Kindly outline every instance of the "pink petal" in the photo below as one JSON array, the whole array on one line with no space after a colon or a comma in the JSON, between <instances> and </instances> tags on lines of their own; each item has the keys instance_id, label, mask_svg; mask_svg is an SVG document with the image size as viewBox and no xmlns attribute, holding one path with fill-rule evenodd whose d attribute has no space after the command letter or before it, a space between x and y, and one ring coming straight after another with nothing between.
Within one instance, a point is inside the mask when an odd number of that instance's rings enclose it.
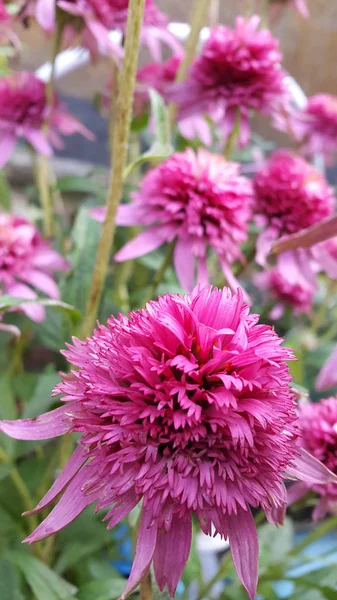
<instances>
[{"instance_id":1,"label":"pink petal","mask_svg":"<svg viewBox=\"0 0 337 600\"><path fill-rule=\"evenodd\" d=\"M32 266L48 270L55 270L66 271L70 269L70 263L64 259L61 255L54 250L44 246L41 250L35 252L35 253L31 260L31 264Z\"/></svg>"},{"instance_id":2,"label":"pink petal","mask_svg":"<svg viewBox=\"0 0 337 600\"><path fill-rule=\"evenodd\" d=\"M17 139L15 135L11 134L2 134L2 138L0 142L0 168L1 168L6 164L12 153L16 144Z\"/></svg>"},{"instance_id":3,"label":"pink petal","mask_svg":"<svg viewBox=\"0 0 337 600\"><path fill-rule=\"evenodd\" d=\"M31 319L36 322L43 322L45 319L45 311L44 307L38 304L32 304L23 304L17 307L23 312ZM20 298L25 299L33 299L38 298L36 294L32 289L25 285L18 282L14 283L16 284L11 285L9 289L7 290L10 295Z\"/></svg>"},{"instance_id":4,"label":"pink petal","mask_svg":"<svg viewBox=\"0 0 337 600\"><path fill-rule=\"evenodd\" d=\"M51 157L53 153L52 149L49 143L44 134L40 130L36 129L26 129L24 132L24 136L27 141L32 145L37 152L46 156Z\"/></svg>"},{"instance_id":5,"label":"pink petal","mask_svg":"<svg viewBox=\"0 0 337 600\"><path fill-rule=\"evenodd\" d=\"M287 467L287 473L288 473L305 482L317 484L326 484L331 482L336 483L337 481L337 477L333 472L328 469L317 459L305 450L302 447L299 451L300 455L293 460L291 465Z\"/></svg>"},{"instance_id":6,"label":"pink petal","mask_svg":"<svg viewBox=\"0 0 337 600\"><path fill-rule=\"evenodd\" d=\"M289 506L306 495L308 493L309 489L307 485L302 482L295 482L287 491L287 502Z\"/></svg>"},{"instance_id":7,"label":"pink petal","mask_svg":"<svg viewBox=\"0 0 337 600\"><path fill-rule=\"evenodd\" d=\"M251 600L253 600L256 594L257 583L258 579L258 556L259 552L258 543L258 538L254 519L249 508L246 512L239 506L237 515L233 514L228 516L228 534L231 552L235 568L239 578L246 590Z\"/></svg>"},{"instance_id":8,"label":"pink petal","mask_svg":"<svg viewBox=\"0 0 337 600\"><path fill-rule=\"evenodd\" d=\"M273 252L278 253L299 248L307 248L331 238L337 235L337 216L333 215L308 228L287 236L284 236L278 240L277 239L273 245Z\"/></svg>"},{"instance_id":9,"label":"pink petal","mask_svg":"<svg viewBox=\"0 0 337 600\"><path fill-rule=\"evenodd\" d=\"M278 234L277 230L273 228L267 228L266 230L259 234L256 244L256 255L255 259L257 264L264 267L266 266L266 259L270 252L271 252L272 246L273 241L277 238Z\"/></svg>"},{"instance_id":10,"label":"pink petal","mask_svg":"<svg viewBox=\"0 0 337 600\"><path fill-rule=\"evenodd\" d=\"M174 266L178 280L183 288L188 292L192 291L194 284L195 259L192 248L192 241L189 239L178 238L174 250Z\"/></svg>"},{"instance_id":11,"label":"pink petal","mask_svg":"<svg viewBox=\"0 0 337 600\"><path fill-rule=\"evenodd\" d=\"M37 21L42 28L47 32L52 32L55 26L55 16L56 0L37 0L36 5L35 12L35 16Z\"/></svg>"},{"instance_id":12,"label":"pink petal","mask_svg":"<svg viewBox=\"0 0 337 600\"><path fill-rule=\"evenodd\" d=\"M321 369L316 380L316 384L315 386L317 391L322 391L333 387L337 385L337 346Z\"/></svg>"},{"instance_id":13,"label":"pink petal","mask_svg":"<svg viewBox=\"0 0 337 600\"><path fill-rule=\"evenodd\" d=\"M90 32L96 40L99 51L102 53L112 57L119 66L123 57L124 52L122 47L111 39L109 35L109 30L103 25L97 21L86 19L86 23L88 28Z\"/></svg>"},{"instance_id":14,"label":"pink petal","mask_svg":"<svg viewBox=\"0 0 337 600\"><path fill-rule=\"evenodd\" d=\"M73 428L73 420L70 413L70 409L67 404L56 409L32 419L23 419L11 421L5 420L0 422L0 430L7 435L16 439L27 440L41 440L54 438L70 432Z\"/></svg>"},{"instance_id":15,"label":"pink petal","mask_svg":"<svg viewBox=\"0 0 337 600\"><path fill-rule=\"evenodd\" d=\"M116 262L122 262L126 260L130 260L149 253L157 249L164 243L173 239L174 235L171 228L163 226L155 226L141 233L128 243L116 254L114 258Z\"/></svg>"},{"instance_id":16,"label":"pink petal","mask_svg":"<svg viewBox=\"0 0 337 600\"><path fill-rule=\"evenodd\" d=\"M57 478L52 486L49 490L33 510L23 513L25 515L33 515L46 508L66 487L87 460L87 456L82 447L78 447L72 455L66 466Z\"/></svg>"},{"instance_id":17,"label":"pink petal","mask_svg":"<svg viewBox=\"0 0 337 600\"><path fill-rule=\"evenodd\" d=\"M103 223L105 219L106 213L106 207L104 206L99 206L101 207L96 207L89 210L89 214L91 217L99 222ZM116 218L116 222L117 224L117 220Z\"/></svg>"},{"instance_id":18,"label":"pink petal","mask_svg":"<svg viewBox=\"0 0 337 600\"><path fill-rule=\"evenodd\" d=\"M143 510L138 534L135 557L133 563L130 575L125 589L119 600L125 600L130 593L137 587L150 568L151 562L155 551L157 536L157 522L153 520L151 512Z\"/></svg>"},{"instance_id":19,"label":"pink petal","mask_svg":"<svg viewBox=\"0 0 337 600\"><path fill-rule=\"evenodd\" d=\"M92 466L89 464L76 474L74 478L69 485L61 499L48 516L23 542L34 543L49 536L54 534L62 529L74 520L87 506L91 504L97 499L99 492L96 488L95 492L86 494L83 489L86 483L90 480L94 473Z\"/></svg>"},{"instance_id":20,"label":"pink petal","mask_svg":"<svg viewBox=\"0 0 337 600\"><path fill-rule=\"evenodd\" d=\"M174 514L172 521L170 531L159 530L154 557L154 567L156 579L160 590L163 591L166 584L172 598L174 596L176 589L183 572L189 556L192 537L192 525L191 516L187 514L185 518L179 518Z\"/></svg>"},{"instance_id":21,"label":"pink petal","mask_svg":"<svg viewBox=\"0 0 337 600\"><path fill-rule=\"evenodd\" d=\"M202 256L198 258L197 263L197 283L201 285L202 286L207 286L209 283L209 277L206 257Z\"/></svg>"},{"instance_id":22,"label":"pink petal","mask_svg":"<svg viewBox=\"0 0 337 600\"><path fill-rule=\"evenodd\" d=\"M77 119L70 114L64 111L59 110L55 114L53 118L53 123L59 128L60 132L64 135L69 135L80 134L82 135L91 141L95 141L96 137L92 132L88 129Z\"/></svg>"},{"instance_id":23,"label":"pink petal","mask_svg":"<svg viewBox=\"0 0 337 600\"><path fill-rule=\"evenodd\" d=\"M319 519L323 519L325 517L329 507L328 501L327 497L323 496L319 500L315 508L314 509L312 516L313 520L315 521Z\"/></svg>"},{"instance_id":24,"label":"pink petal","mask_svg":"<svg viewBox=\"0 0 337 600\"><path fill-rule=\"evenodd\" d=\"M121 498L111 511L110 510L104 519L109 521L107 528L109 530L116 526L120 521L128 515L139 502L139 498L135 492L133 488L126 494ZM100 509L98 503L96 510Z\"/></svg>"},{"instance_id":25,"label":"pink petal","mask_svg":"<svg viewBox=\"0 0 337 600\"><path fill-rule=\"evenodd\" d=\"M283 525L285 517L287 506L285 503L284 505L280 506L275 506L273 507L269 510L265 509L266 519L267 517L268 522L278 526L279 525Z\"/></svg>"},{"instance_id":26,"label":"pink petal","mask_svg":"<svg viewBox=\"0 0 337 600\"><path fill-rule=\"evenodd\" d=\"M29 270L27 269L24 273L20 274L20 279L31 285L41 291L45 294L51 298L55 299L59 299L60 295L60 292L58 287L54 280L48 275L40 271Z\"/></svg>"},{"instance_id":27,"label":"pink petal","mask_svg":"<svg viewBox=\"0 0 337 600\"><path fill-rule=\"evenodd\" d=\"M298 11L303 17L308 18L309 18L310 14L306 3L306 0L295 0L295 5Z\"/></svg>"}]
</instances>

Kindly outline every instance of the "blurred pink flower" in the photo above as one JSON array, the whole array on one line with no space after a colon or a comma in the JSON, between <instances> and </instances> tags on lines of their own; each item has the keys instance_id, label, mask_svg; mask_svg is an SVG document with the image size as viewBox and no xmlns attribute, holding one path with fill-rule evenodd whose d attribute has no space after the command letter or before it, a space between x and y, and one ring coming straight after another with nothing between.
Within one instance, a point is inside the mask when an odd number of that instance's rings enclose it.
<instances>
[{"instance_id":1,"label":"blurred pink flower","mask_svg":"<svg viewBox=\"0 0 337 600\"><path fill-rule=\"evenodd\" d=\"M306 108L292 119L292 125L294 132L302 143L302 151L310 156L320 153L324 155L326 159L331 159L336 155L337 149L337 97L327 94L318 94L309 98Z\"/></svg>"},{"instance_id":2,"label":"blurred pink flower","mask_svg":"<svg viewBox=\"0 0 337 600\"><path fill-rule=\"evenodd\" d=\"M337 348L335 348L331 355L321 369L317 378L316 383L316 388L319 392L337 386Z\"/></svg>"},{"instance_id":3,"label":"blurred pink flower","mask_svg":"<svg viewBox=\"0 0 337 600\"><path fill-rule=\"evenodd\" d=\"M46 439L72 432L82 433L78 446L68 464L33 512L44 510L63 491L62 497L49 515L25 541L32 543L53 534L69 524L90 504L97 502L96 510L111 508L105 518L110 530L142 500L142 514L133 566L122 599L126 598L137 586L153 562L156 578L161 591L166 586L173 597L190 552L193 512L205 534L212 535L212 525L221 536L228 538L236 570L251 599L255 596L258 571L258 538L250 507L261 508L272 523L282 524L286 505L286 491L282 480L284 473L313 482L326 483L337 479L332 473L297 445L297 417L287 361L293 359L292 351L281 346L281 340L270 326L258 325L258 315L252 315L243 303L241 290L233 296L227 288L221 290L198 286L189 296L167 295L126 317L110 317L106 326L100 325L85 342L75 338L64 355L75 367L54 390L54 395L63 394L63 405L51 412L31 420L0 421L0 430L17 439Z\"/></svg>"},{"instance_id":4,"label":"blurred pink flower","mask_svg":"<svg viewBox=\"0 0 337 600\"><path fill-rule=\"evenodd\" d=\"M0 169L7 162L19 138L23 138L34 147L37 152L50 156L52 152L52 146L59 148L63 145L59 134L68 135L80 133L90 139L95 139L92 133L88 130L74 117L67 112L59 102L57 96L54 97L54 103L52 107L48 106L46 100L46 85L31 72L25 71L21 72L14 72L7 76L0 78L0 131L1 135L0 150ZM42 125L49 121L49 131L45 132Z\"/></svg>"},{"instance_id":5,"label":"blurred pink flower","mask_svg":"<svg viewBox=\"0 0 337 600\"><path fill-rule=\"evenodd\" d=\"M301 431L301 436L300 443L308 452L325 465L328 469L337 474L337 399L333 397L322 399L316 403L311 403L299 404L299 424ZM313 512L313 519L323 518L330 509L336 512L337 506L337 487L336 483L319 484L310 484L303 482L297 482L289 489L288 498L289 505L306 495L308 491L312 490L319 494L320 498Z\"/></svg>"},{"instance_id":6,"label":"blurred pink flower","mask_svg":"<svg viewBox=\"0 0 337 600\"><path fill-rule=\"evenodd\" d=\"M274 240L282 236L296 232L308 227L332 214L334 209L335 201L333 190L327 183L324 176L302 158L286 150L280 150L275 152L255 176L254 185L256 199L255 210L257 217L257 222L263 230L257 241L257 262L263 265ZM298 260L309 255L304 250L296 254ZM291 253L283 253L289 256Z\"/></svg>"},{"instance_id":7,"label":"blurred pink flower","mask_svg":"<svg viewBox=\"0 0 337 600\"><path fill-rule=\"evenodd\" d=\"M310 16L306 0L270 0L270 19L273 23L279 16L282 12L283 7L289 4L296 10L305 18L307 18Z\"/></svg>"},{"instance_id":8,"label":"blurred pink flower","mask_svg":"<svg viewBox=\"0 0 337 600\"><path fill-rule=\"evenodd\" d=\"M284 313L285 308L289 307L293 309L294 314L308 313L312 306L314 291L305 278L299 275L294 279L290 279L284 276L283 272L277 267L270 269L256 275L255 282L259 288L267 292L266 301L272 299L277 301L270 313L270 318L278 320Z\"/></svg>"},{"instance_id":9,"label":"blurred pink flower","mask_svg":"<svg viewBox=\"0 0 337 600\"><path fill-rule=\"evenodd\" d=\"M139 70L137 76L137 87L135 101L135 109L136 113L143 112L147 108L149 101L149 88L153 88L161 95L165 97L170 86L175 80L183 55L181 54L176 54L164 62L160 63L156 62L149 63ZM205 118L201 115L195 115L188 118L179 120L178 124L181 134L188 139L199 138L206 146L210 146L212 142L212 134L209 126Z\"/></svg>"},{"instance_id":10,"label":"blurred pink flower","mask_svg":"<svg viewBox=\"0 0 337 600\"><path fill-rule=\"evenodd\" d=\"M63 271L69 269L69 264L61 255L51 248L48 242L42 238L36 227L31 223L22 217L1 212L0 217L0 294L5 294L24 299L35 299L37 295L33 288L53 299L59 299L59 289L53 278L53 271L58 270ZM20 307L33 321L43 321L45 317L44 307L36 304L24 304Z\"/></svg>"},{"instance_id":11,"label":"blurred pink flower","mask_svg":"<svg viewBox=\"0 0 337 600\"><path fill-rule=\"evenodd\" d=\"M55 30L56 12L58 8L71 17L78 19L72 23L71 18L66 25L65 32L66 41L71 44L80 32L81 44L87 47L93 55L102 54L110 55L118 61L123 57L123 48L110 37L110 32L115 29L125 30L127 18L129 0L32 0L33 13L41 26L48 34ZM141 36L143 41L147 44L156 61L161 59L161 43L164 42L176 51L180 48L180 44L167 28L168 19L156 6L154 0L146 0L144 23ZM78 17L83 21L79 29Z\"/></svg>"},{"instance_id":12,"label":"blurred pink flower","mask_svg":"<svg viewBox=\"0 0 337 600\"><path fill-rule=\"evenodd\" d=\"M218 257L229 286L236 289L237 284L229 266L235 261L243 258L239 247L247 238L247 231L253 196L251 183L247 178L239 176L239 164L228 162L222 157L200 149L197 153L189 149L183 153L177 153L147 173L141 183L139 191L133 194L133 203L120 206L117 217L117 224L125 226L140 225L147 226L146 230L124 246L115 256L115 261L125 261L151 252L165 243L176 240L174 252L174 265L177 276L183 288L189 291L193 288L195 280L195 260L198 266L197 280L201 283L208 283L207 256L207 247L211 247ZM93 209L92 215L102 220L106 209Z\"/></svg>"},{"instance_id":13,"label":"blurred pink flower","mask_svg":"<svg viewBox=\"0 0 337 600\"><path fill-rule=\"evenodd\" d=\"M268 30L259 30L260 18L255 15L249 19L237 18L234 30L221 25L211 31L209 39L205 42L200 55L193 63L185 82L173 85L168 98L179 105L181 118L189 117L196 114L205 113L214 118L220 124L225 139L233 130L237 119L239 118L239 137L241 145L245 145L249 140L250 132L249 118L252 110L271 116L287 110L289 96L284 80L286 75L280 66L282 55L278 48L278 42Z\"/></svg>"}]
</instances>

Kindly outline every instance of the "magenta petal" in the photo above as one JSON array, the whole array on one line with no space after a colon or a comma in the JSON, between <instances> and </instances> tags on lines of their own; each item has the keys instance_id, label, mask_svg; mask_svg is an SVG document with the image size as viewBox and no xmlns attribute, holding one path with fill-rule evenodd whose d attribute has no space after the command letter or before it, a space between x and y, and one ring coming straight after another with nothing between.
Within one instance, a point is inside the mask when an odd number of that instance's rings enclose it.
<instances>
[{"instance_id":1,"label":"magenta petal","mask_svg":"<svg viewBox=\"0 0 337 600\"><path fill-rule=\"evenodd\" d=\"M24 515L33 515L44 509L62 492L86 461L87 457L82 447L78 447L74 452L67 464L55 481L53 485L33 510L24 513Z\"/></svg>"},{"instance_id":2,"label":"magenta petal","mask_svg":"<svg viewBox=\"0 0 337 600\"><path fill-rule=\"evenodd\" d=\"M35 16L37 21L42 28L47 32L52 32L55 26L55 16L56 0L37 0L36 5L35 12Z\"/></svg>"},{"instance_id":3,"label":"magenta petal","mask_svg":"<svg viewBox=\"0 0 337 600\"><path fill-rule=\"evenodd\" d=\"M153 227L141 233L128 243L116 254L114 258L116 262L121 262L139 257L149 253L157 249L164 243L171 240L173 236L169 229L166 227L157 226L159 227Z\"/></svg>"},{"instance_id":4,"label":"magenta petal","mask_svg":"<svg viewBox=\"0 0 337 600\"><path fill-rule=\"evenodd\" d=\"M0 168L1 168L6 164L12 153L14 149L16 142L17 141L15 136L11 134L4 134L6 135L2 135L2 138L0 142Z\"/></svg>"},{"instance_id":5,"label":"magenta petal","mask_svg":"<svg viewBox=\"0 0 337 600\"><path fill-rule=\"evenodd\" d=\"M41 291L45 294L51 298L55 299L59 299L60 295L60 292L58 287L54 280L48 275L40 271L36 270L28 269L20 274L20 279L31 285Z\"/></svg>"},{"instance_id":6,"label":"magenta petal","mask_svg":"<svg viewBox=\"0 0 337 600\"><path fill-rule=\"evenodd\" d=\"M24 132L24 136L28 142L32 145L37 152L44 155L48 157L52 156L53 152L51 147L47 139L44 134L40 130L36 129L26 129Z\"/></svg>"},{"instance_id":7,"label":"magenta petal","mask_svg":"<svg viewBox=\"0 0 337 600\"><path fill-rule=\"evenodd\" d=\"M30 440L38 440L49 439L60 436L71 431L73 427L73 420L71 415L69 406L65 405L32 419L24 419L13 421L4 420L0 422L0 430L7 435L15 439Z\"/></svg>"},{"instance_id":8,"label":"magenta petal","mask_svg":"<svg viewBox=\"0 0 337 600\"><path fill-rule=\"evenodd\" d=\"M310 483L318 484L337 483L337 476L312 455L302 448L299 451L300 455L293 460L292 465L287 467L287 473L305 482Z\"/></svg>"},{"instance_id":9,"label":"magenta petal","mask_svg":"<svg viewBox=\"0 0 337 600\"><path fill-rule=\"evenodd\" d=\"M99 222L103 223L105 219L106 213L106 207L104 206L99 206L101 207L96 207L89 210L89 214L91 217Z\"/></svg>"},{"instance_id":10,"label":"magenta petal","mask_svg":"<svg viewBox=\"0 0 337 600\"><path fill-rule=\"evenodd\" d=\"M192 249L192 243L190 239L185 239L179 238L176 243L174 250L174 265L178 280L184 289L189 292L193 289L194 285L195 258Z\"/></svg>"},{"instance_id":11,"label":"magenta petal","mask_svg":"<svg viewBox=\"0 0 337 600\"><path fill-rule=\"evenodd\" d=\"M95 473L90 464L78 472L67 488L61 499L48 516L23 542L33 543L52 535L61 530L75 519L85 508L96 500L100 490L87 494L82 489Z\"/></svg>"},{"instance_id":12,"label":"magenta petal","mask_svg":"<svg viewBox=\"0 0 337 600\"><path fill-rule=\"evenodd\" d=\"M322 391L331 388L337 385L337 346L323 366L318 375L316 382L316 391Z\"/></svg>"},{"instance_id":13,"label":"magenta petal","mask_svg":"<svg viewBox=\"0 0 337 600\"><path fill-rule=\"evenodd\" d=\"M328 510L329 506L327 497L322 496L317 503L313 511L312 517L314 521L324 518Z\"/></svg>"},{"instance_id":14,"label":"magenta petal","mask_svg":"<svg viewBox=\"0 0 337 600\"><path fill-rule=\"evenodd\" d=\"M258 578L258 556L259 552L258 543L258 538L254 519L249 508L246 512L239 506L237 515L233 514L228 516L228 534L231 552L235 568L239 578L246 590L251 600L255 598Z\"/></svg>"},{"instance_id":15,"label":"magenta petal","mask_svg":"<svg viewBox=\"0 0 337 600\"><path fill-rule=\"evenodd\" d=\"M154 567L156 579L160 590L163 591L166 584L172 598L173 597L189 556L192 537L192 526L191 515L187 515L183 519L174 514L172 521L170 531L162 530L158 532L157 542L154 557Z\"/></svg>"},{"instance_id":16,"label":"magenta petal","mask_svg":"<svg viewBox=\"0 0 337 600\"><path fill-rule=\"evenodd\" d=\"M135 556L129 578L125 589L119 600L124 600L135 589L146 574L150 567L155 550L157 537L157 523L153 519L151 512L143 510L139 529Z\"/></svg>"},{"instance_id":17,"label":"magenta petal","mask_svg":"<svg viewBox=\"0 0 337 600\"><path fill-rule=\"evenodd\" d=\"M289 506L306 495L309 490L308 486L302 482L297 482L290 486L290 487L287 491L287 502L288 506Z\"/></svg>"},{"instance_id":18,"label":"magenta petal","mask_svg":"<svg viewBox=\"0 0 337 600\"><path fill-rule=\"evenodd\" d=\"M284 524L284 520L285 518L287 505L285 504L281 506L275 506L268 510L266 508L264 512L268 521L268 522L278 526L278 525L282 525Z\"/></svg>"},{"instance_id":19,"label":"magenta petal","mask_svg":"<svg viewBox=\"0 0 337 600\"><path fill-rule=\"evenodd\" d=\"M135 492L133 488L132 490L125 494L118 502L113 508L113 509L109 511L104 520L109 520L108 524L107 529L111 529L117 525L120 521L128 515L139 502L139 498ZM96 510L100 508L98 504Z\"/></svg>"}]
</instances>

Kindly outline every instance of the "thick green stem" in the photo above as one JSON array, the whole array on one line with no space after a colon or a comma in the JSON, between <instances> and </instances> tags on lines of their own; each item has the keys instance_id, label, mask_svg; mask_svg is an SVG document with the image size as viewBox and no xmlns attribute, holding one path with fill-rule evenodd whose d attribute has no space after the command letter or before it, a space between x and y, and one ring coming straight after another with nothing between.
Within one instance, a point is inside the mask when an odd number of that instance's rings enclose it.
<instances>
[{"instance_id":1,"label":"thick green stem","mask_svg":"<svg viewBox=\"0 0 337 600\"><path fill-rule=\"evenodd\" d=\"M130 0L125 41L125 55L123 65L119 75L119 91L117 105L116 120L113 137L113 144L112 161L109 186L106 205L107 210L97 251L96 262L93 273L90 291L84 320L82 333L84 337L90 335L95 323L107 273L110 256L115 234L116 224L116 213L122 196L124 179L123 175L126 166L129 135L132 112L134 91L139 50L140 35L144 12L145 0Z\"/></svg>"},{"instance_id":2,"label":"thick green stem","mask_svg":"<svg viewBox=\"0 0 337 600\"><path fill-rule=\"evenodd\" d=\"M186 43L184 58L183 59L178 70L176 78L176 82L182 82L186 77L190 66L197 52L199 42L201 29L205 25L210 5L210 0L195 0L194 9L191 16L190 25L190 33ZM169 121L172 130L176 120L178 108L176 104L171 104L169 107Z\"/></svg>"},{"instance_id":3,"label":"thick green stem","mask_svg":"<svg viewBox=\"0 0 337 600\"><path fill-rule=\"evenodd\" d=\"M173 256L175 243L175 240L168 245L167 252L161 265L158 269L154 276L146 302L150 301L155 295L158 287L160 283L161 283L168 268L172 263Z\"/></svg>"}]
</instances>

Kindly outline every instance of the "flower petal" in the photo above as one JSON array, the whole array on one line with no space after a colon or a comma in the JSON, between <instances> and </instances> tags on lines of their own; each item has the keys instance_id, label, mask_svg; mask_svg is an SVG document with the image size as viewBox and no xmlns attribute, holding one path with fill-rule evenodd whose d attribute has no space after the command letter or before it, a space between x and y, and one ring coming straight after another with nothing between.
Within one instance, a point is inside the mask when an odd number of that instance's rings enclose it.
<instances>
[{"instance_id":1,"label":"flower petal","mask_svg":"<svg viewBox=\"0 0 337 600\"><path fill-rule=\"evenodd\" d=\"M157 542L154 557L154 567L156 579L160 590L163 591L166 584L172 598L173 597L189 556L192 536L192 526L191 515L189 514L184 518L180 518L176 515L173 516L171 526L169 531L162 530L158 532Z\"/></svg>"},{"instance_id":2,"label":"flower petal","mask_svg":"<svg viewBox=\"0 0 337 600\"><path fill-rule=\"evenodd\" d=\"M231 552L235 568L239 578L246 590L251 600L255 598L258 578L258 555L259 551L258 544L258 538L254 519L251 513L250 509L244 510L239 506L237 515L233 514L228 516L228 534Z\"/></svg>"},{"instance_id":3,"label":"flower petal","mask_svg":"<svg viewBox=\"0 0 337 600\"><path fill-rule=\"evenodd\" d=\"M74 452L67 464L55 481L53 485L33 510L22 513L25 515L33 515L44 509L61 493L88 459L83 448L79 446Z\"/></svg>"},{"instance_id":4,"label":"flower petal","mask_svg":"<svg viewBox=\"0 0 337 600\"><path fill-rule=\"evenodd\" d=\"M192 241L189 239L185 239L179 238L176 243L174 250L174 265L177 277L181 285L185 290L190 292L193 288L194 284L195 258L192 251Z\"/></svg>"},{"instance_id":5,"label":"flower petal","mask_svg":"<svg viewBox=\"0 0 337 600\"><path fill-rule=\"evenodd\" d=\"M121 262L139 257L149 253L157 249L164 243L173 239L174 235L170 228L158 226L157 227L153 227L141 233L125 245L118 251L114 258L116 262Z\"/></svg>"},{"instance_id":6,"label":"flower petal","mask_svg":"<svg viewBox=\"0 0 337 600\"><path fill-rule=\"evenodd\" d=\"M75 519L86 507L94 502L97 498L100 490L86 494L83 488L87 482L94 474L96 470L96 465L94 468L89 464L79 471L69 485L61 499L48 516L23 542L34 543L51 535L61 530Z\"/></svg>"},{"instance_id":7,"label":"flower petal","mask_svg":"<svg viewBox=\"0 0 337 600\"><path fill-rule=\"evenodd\" d=\"M337 476L318 460L305 450L302 447L299 451L300 455L293 460L291 465L287 467L287 473L305 482L310 483L318 484L337 483Z\"/></svg>"},{"instance_id":8,"label":"flower petal","mask_svg":"<svg viewBox=\"0 0 337 600\"><path fill-rule=\"evenodd\" d=\"M290 487L287 491L287 502L288 506L289 506L306 495L309 491L309 487L305 484L302 482L297 482L290 486Z\"/></svg>"},{"instance_id":9,"label":"flower petal","mask_svg":"<svg viewBox=\"0 0 337 600\"><path fill-rule=\"evenodd\" d=\"M9 134L4 134L6 135L2 135L2 138L0 144L0 168L1 168L6 164L12 153L14 149L17 140L16 139L15 135Z\"/></svg>"},{"instance_id":10,"label":"flower petal","mask_svg":"<svg viewBox=\"0 0 337 600\"><path fill-rule=\"evenodd\" d=\"M318 375L315 386L317 391L322 391L333 387L337 385L337 346L323 366Z\"/></svg>"},{"instance_id":11,"label":"flower petal","mask_svg":"<svg viewBox=\"0 0 337 600\"><path fill-rule=\"evenodd\" d=\"M56 4L55 0L37 0L36 5L35 12L35 16L37 21L42 28L47 32L52 32L55 26L55 6Z\"/></svg>"},{"instance_id":12,"label":"flower petal","mask_svg":"<svg viewBox=\"0 0 337 600\"><path fill-rule=\"evenodd\" d=\"M135 556L129 578L125 589L119 600L125 600L130 593L137 587L149 569L152 561L155 550L157 538L157 522L153 520L152 514L148 511L143 511L139 529Z\"/></svg>"},{"instance_id":13,"label":"flower petal","mask_svg":"<svg viewBox=\"0 0 337 600\"><path fill-rule=\"evenodd\" d=\"M54 438L70 432L73 428L73 419L68 405L64 405L56 409L32 419L23 419L11 421L7 420L0 421L0 430L7 435L15 439L28 440L41 440Z\"/></svg>"},{"instance_id":14,"label":"flower petal","mask_svg":"<svg viewBox=\"0 0 337 600\"><path fill-rule=\"evenodd\" d=\"M27 269L22 273L20 273L20 279L31 285L39 290L51 298L55 299L59 299L60 295L60 292L58 287L54 280L50 276L46 274L41 271L31 269Z\"/></svg>"}]
</instances>

